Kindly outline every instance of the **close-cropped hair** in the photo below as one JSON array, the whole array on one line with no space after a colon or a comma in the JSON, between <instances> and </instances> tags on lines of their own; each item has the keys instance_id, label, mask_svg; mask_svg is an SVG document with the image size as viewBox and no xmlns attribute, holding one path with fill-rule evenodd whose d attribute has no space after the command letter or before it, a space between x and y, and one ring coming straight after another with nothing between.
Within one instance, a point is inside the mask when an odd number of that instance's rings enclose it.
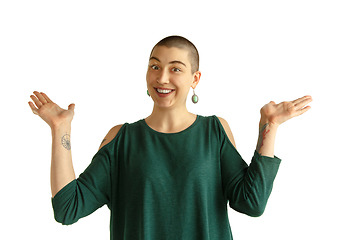
<instances>
[{"instance_id":1,"label":"close-cropped hair","mask_svg":"<svg viewBox=\"0 0 360 240\"><path fill-rule=\"evenodd\" d=\"M183 37L179 36L170 36L163 39L156 44L153 48L151 52L150 57L155 47L160 46L165 46L169 48L174 47L188 51L188 54L191 65L191 73L193 74L197 71L199 70L199 54L197 49L194 44L187 39Z\"/></svg>"}]
</instances>

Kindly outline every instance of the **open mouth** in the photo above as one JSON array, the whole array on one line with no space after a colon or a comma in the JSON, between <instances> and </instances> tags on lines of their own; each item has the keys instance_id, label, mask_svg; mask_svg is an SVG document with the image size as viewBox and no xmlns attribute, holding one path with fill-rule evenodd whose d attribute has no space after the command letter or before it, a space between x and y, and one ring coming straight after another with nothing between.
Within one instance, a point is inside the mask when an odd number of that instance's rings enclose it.
<instances>
[{"instance_id":1,"label":"open mouth","mask_svg":"<svg viewBox=\"0 0 360 240\"><path fill-rule=\"evenodd\" d=\"M176 90L166 89L155 88L156 91L161 94L168 94Z\"/></svg>"}]
</instances>

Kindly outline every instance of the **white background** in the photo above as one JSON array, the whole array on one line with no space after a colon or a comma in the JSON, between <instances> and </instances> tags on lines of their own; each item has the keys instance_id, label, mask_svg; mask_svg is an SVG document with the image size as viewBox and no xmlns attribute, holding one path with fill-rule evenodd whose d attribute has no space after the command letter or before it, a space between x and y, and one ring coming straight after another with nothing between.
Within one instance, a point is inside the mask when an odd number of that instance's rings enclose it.
<instances>
[{"instance_id":1,"label":"white background","mask_svg":"<svg viewBox=\"0 0 360 240\"><path fill-rule=\"evenodd\" d=\"M109 211L105 206L72 226L62 226L53 219L49 178L51 137L49 127L39 118L33 114L27 104L34 90L45 92L64 109L73 101L76 105L72 129L73 159L77 176L87 167L109 129L118 124L136 121L149 115L152 109L152 101L146 94L145 76L150 49L161 39L170 35L181 35L192 41L200 52L201 81L196 90L200 100L196 106L189 101L188 110L203 115L217 115L227 119L232 129L240 153L249 164L256 145L260 107L272 100L278 102L290 100L309 94L314 98L309 112L284 124L279 129L276 144L276 155L283 160L265 213L259 218L252 218L228 209L234 239L359 239L359 194L359 122L360 36L360 9L358 1L305 0L301 1L63 1L27 1L5 0L0 2L0 22L1 136L1 223L0 239L109 239Z\"/></svg>"}]
</instances>

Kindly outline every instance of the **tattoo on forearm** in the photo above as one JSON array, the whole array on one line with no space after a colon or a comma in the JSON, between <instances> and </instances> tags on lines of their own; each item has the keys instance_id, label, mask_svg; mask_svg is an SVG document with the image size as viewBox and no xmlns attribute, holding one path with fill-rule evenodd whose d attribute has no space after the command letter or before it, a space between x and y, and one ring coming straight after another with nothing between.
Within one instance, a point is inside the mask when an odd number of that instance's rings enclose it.
<instances>
[{"instance_id":1,"label":"tattoo on forearm","mask_svg":"<svg viewBox=\"0 0 360 240\"><path fill-rule=\"evenodd\" d=\"M256 150L258 153L263 145L263 140L266 139L266 135L268 134L270 130L268 129L266 132L266 126L267 128L268 124L267 122L266 124L261 127L260 126L259 137L257 145Z\"/></svg>"},{"instance_id":2,"label":"tattoo on forearm","mask_svg":"<svg viewBox=\"0 0 360 240\"><path fill-rule=\"evenodd\" d=\"M70 150L71 150L70 137L70 135L66 133L61 139L61 143L65 149Z\"/></svg>"}]
</instances>

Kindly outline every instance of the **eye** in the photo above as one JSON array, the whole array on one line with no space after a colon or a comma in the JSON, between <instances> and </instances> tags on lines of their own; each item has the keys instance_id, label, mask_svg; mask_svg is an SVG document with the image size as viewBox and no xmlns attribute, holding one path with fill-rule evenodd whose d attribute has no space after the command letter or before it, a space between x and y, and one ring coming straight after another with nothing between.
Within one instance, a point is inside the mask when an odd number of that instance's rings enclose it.
<instances>
[{"instance_id":1,"label":"eye","mask_svg":"<svg viewBox=\"0 0 360 240\"><path fill-rule=\"evenodd\" d=\"M177 72L181 72L181 69L174 67L172 70L172 71Z\"/></svg>"},{"instance_id":2,"label":"eye","mask_svg":"<svg viewBox=\"0 0 360 240\"><path fill-rule=\"evenodd\" d=\"M159 70L159 67L155 65L150 65L150 69L151 68L154 70Z\"/></svg>"}]
</instances>

